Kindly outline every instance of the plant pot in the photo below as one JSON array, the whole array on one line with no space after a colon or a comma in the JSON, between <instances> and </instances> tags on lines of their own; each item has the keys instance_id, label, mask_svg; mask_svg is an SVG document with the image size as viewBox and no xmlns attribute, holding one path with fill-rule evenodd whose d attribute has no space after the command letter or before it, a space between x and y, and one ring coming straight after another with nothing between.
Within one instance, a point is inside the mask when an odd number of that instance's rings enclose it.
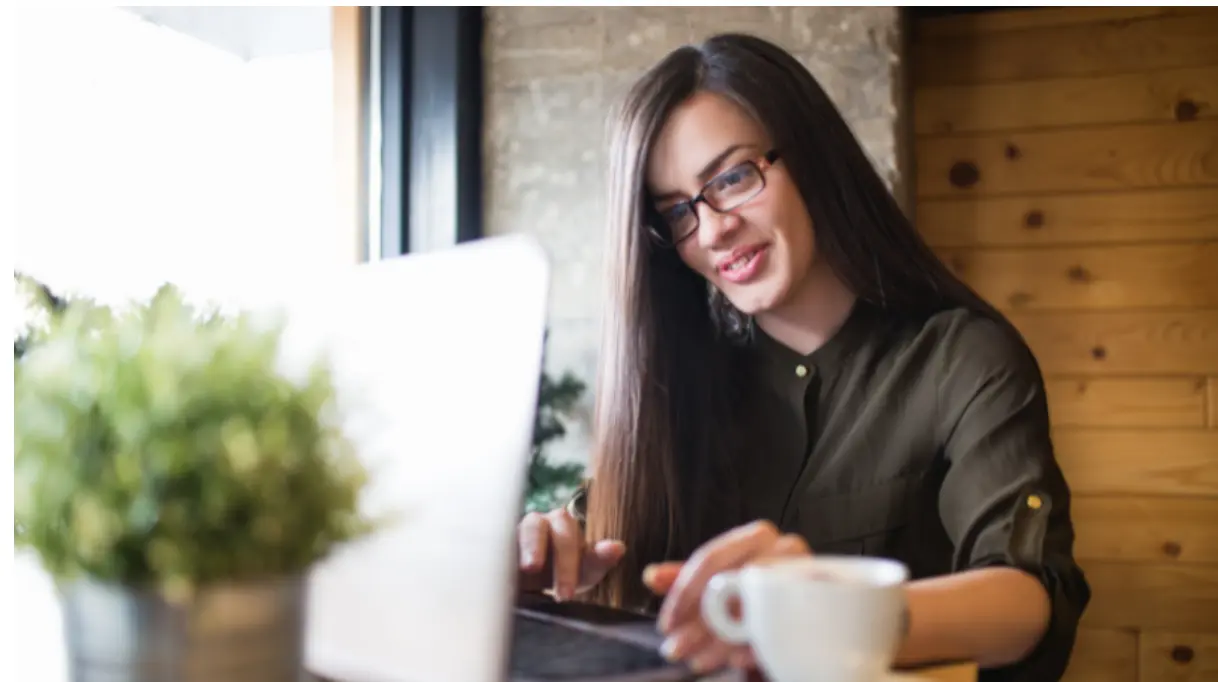
<instances>
[{"instance_id":1,"label":"plant pot","mask_svg":"<svg viewBox=\"0 0 1218 682\"><path fill-rule=\"evenodd\" d=\"M299 682L304 679L304 631L306 579L298 577L274 581L203 588L187 603L173 604L152 592L82 579L62 586L60 593L71 682Z\"/></svg>"}]
</instances>

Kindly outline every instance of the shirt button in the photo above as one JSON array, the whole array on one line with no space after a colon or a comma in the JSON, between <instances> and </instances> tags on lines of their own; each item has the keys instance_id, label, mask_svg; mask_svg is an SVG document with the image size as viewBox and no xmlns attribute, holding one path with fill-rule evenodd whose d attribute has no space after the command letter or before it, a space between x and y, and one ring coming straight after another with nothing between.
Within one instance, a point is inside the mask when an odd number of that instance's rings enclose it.
<instances>
[{"instance_id":1,"label":"shirt button","mask_svg":"<svg viewBox=\"0 0 1218 682\"><path fill-rule=\"evenodd\" d=\"M1041 498L1037 495L1033 494L1027 497L1026 502L1027 506L1032 509L1036 510L1040 509L1043 503Z\"/></svg>"},{"instance_id":2,"label":"shirt button","mask_svg":"<svg viewBox=\"0 0 1218 682\"><path fill-rule=\"evenodd\" d=\"M795 369L795 373L797 377L802 378L806 377L808 373L808 368L802 364L798 364Z\"/></svg>"}]
</instances>

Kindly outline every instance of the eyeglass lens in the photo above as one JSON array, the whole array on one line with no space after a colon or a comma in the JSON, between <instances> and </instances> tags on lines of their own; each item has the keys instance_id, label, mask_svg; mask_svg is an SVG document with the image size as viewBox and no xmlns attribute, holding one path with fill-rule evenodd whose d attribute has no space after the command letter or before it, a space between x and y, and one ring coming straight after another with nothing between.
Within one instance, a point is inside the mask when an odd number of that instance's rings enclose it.
<instances>
[{"instance_id":1,"label":"eyeglass lens","mask_svg":"<svg viewBox=\"0 0 1218 682\"><path fill-rule=\"evenodd\" d=\"M753 198L764 187L764 179L759 169L754 163L746 162L730 168L712 179L704 188L701 196L710 207L718 212L730 211ZM692 201L686 201L665 210L662 215L674 241L684 238L698 227L699 219L697 211Z\"/></svg>"}]
</instances>

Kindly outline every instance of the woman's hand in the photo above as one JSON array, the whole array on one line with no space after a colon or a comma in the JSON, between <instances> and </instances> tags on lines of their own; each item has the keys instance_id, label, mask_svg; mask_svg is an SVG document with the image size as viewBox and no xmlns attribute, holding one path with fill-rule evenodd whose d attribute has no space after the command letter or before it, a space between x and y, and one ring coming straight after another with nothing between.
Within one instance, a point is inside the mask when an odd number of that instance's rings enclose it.
<instances>
[{"instance_id":1,"label":"woman's hand","mask_svg":"<svg viewBox=\"0 0 1218 682\"><path fill-rule=\"evenodd\" d=\"M727 665L739 668L751 667L754 663L750 647L727 643L717 638L701 618L701 599L708 582L718 572L737 569L759 560L791 556L809 555L810 551L805 541L797 535L782 535L772 523L760 521L733 529L709 541L701 547L683 564L659 564L648 567L643 580L652 591L666 596L658 617L658 626L667 637L662 652L671 660L685 660L697 671L707 671Z\"/></svg>"},{"instance_id":2,"label":"woman's hand","mask_svg":"<svg viewBox=\"0 0 1218 682\"><path fill-rule=\"evenodd\" d=\"M603 540L590 547L585 545L583 533L578 521L563 507L544 514L533 512L525 516L518 525L519 569L519 589L530 593L552 588L555 599L560 601L572 598L576 592L595 586L624 555L625 547L620 541Z\"/></svg>"}]
</instances>

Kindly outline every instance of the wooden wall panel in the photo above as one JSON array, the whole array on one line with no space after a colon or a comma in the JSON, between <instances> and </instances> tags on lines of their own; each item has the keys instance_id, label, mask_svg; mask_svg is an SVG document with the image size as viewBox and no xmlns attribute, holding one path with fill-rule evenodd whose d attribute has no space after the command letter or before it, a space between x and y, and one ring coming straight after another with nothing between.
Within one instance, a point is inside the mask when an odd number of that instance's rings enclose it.
<instances>
[{"instance_id":1,"label":"wooden wall panel","mask_svg":"<svg viewBox=\"0 0 1218 682\"><path fill-rule=\"evenodd\" d=\"M1089 628L1125 628L1212 632L1218 632L1218 566L1174 563L1126 563L1083 562L1083 569L1092 591L1092 599L1083 618Z\"/></svg>"},{"instance_id":2,"label":"wooden wall panel","mask_svg":"<svg viewBox=\"0 0 1218 682\"><path fill-rule=\"evenodd\" d=\"M1100 191L1119 191L1180 186L1218 186L1218 119L1185 123L1108 126L1090 128L921 138L916 142L917 166L916 177L918 197L922 198Z\"/></svg>"},{"instance_id":3,"label":"wooden wall panel","mask_svg":"<svg viewBox=\"0 0 1218 682\"><path fill-rule=\"evenodd\" d=\"M1050 374L1118 375L1144 376L1218 374L1218 308L1171 311L1133 311L1034 313L1014 312L1007 315L1020 331L1036 355L1043 372Z\"/></svg>"},{"instance_id":4,"label":"wooden wall panel","mask_svg":"<svg viewBox=\"0 0 1218 682\"><path fill-rule=\"evenodd\" d=\"M1061 429L1054 432L1054 442L1061 466L1074 492L1078 494L1218 496L1218 430L1162 429Z\"/></svg>"},{"instance_id":5,"label":"wooden wall panel","mask_svg":"<svg viewBox=\"0 0 1218 682\"><path fill-rule=\"evenodd\" d=\"M1139 661L1140 679L1150 682L1218 682L1218 633L1184 633L1152 631L1142 633L1139 639Z\"/></svg>"},{"instance_id":6,"label":"wooden wall panel","mask_svg":"<svg viewBox=\"0 0 1218 682\"><path fill-rule=\"evenodd\" d=\"M1203 377L1095 378L1054 376L1045 381L1053 427L1205 427L1207 423L1206 387L1208 381Z\"/></svg>"},{"instance_id":7,"label":"wooden wall panel","mask_svg":"<svg viewBox=\"0 0 1218 682\"><path fill-rule=\"evenodd\" d=\"M1082 560L1150 561L1218 564L1218 498L1145 496L1098 496L1078 495L1072 501L1072 512L1076 533L1075 553Z\"/></svg>"},{"instance_id":8,"label":"wooden wall panel","mask_svg":"<svg viewBox=\"0 0 1218 682\"><path fill-rule=\"evenodd\" d=\"M1088 248L944 250L941 255L950 268L989 301L1001 308L1031 310L1218 307L1218 245L1217 241L1196 244L1095 247Z\"/></svg>"},{"instance_id":9,"label":"wooden wall panel","mask_svg":"<svg viewBox=\"0 0 1218 682\"><path fill-rule=\"evenodd\" d=\"M947 265L1010 317L1035 352L1045 376L1057 456L1072 490L1075 548L1093 592L1066 680L1215 680L1218 630L1218 9L1144 8L1049 8L985 13L920 21L913 32L916 226Z\"/></svg>"},{"instance_id":10,"label":"wooden wall panel","mask_svg":"<svg viewBox=\"0 0 1218 682\"><path fill-rule=\"evenodd\" d=\"M915 218L919 230L930 244L937 247L1087 245L1154 242L1191 242L1218 239L1218 205L1213 188L1171 189L1105 193L950 199L926 199L918 202Z\"/></svg>"},{"instance_id":11,"label":"wooden wall panel","mask_svg":"<svg viewBox=\"0 0 1218 682\"><path fill-rule=\"evenodd\" d=\"M1076 654L1072 658L1062 682L1134 682L1137 678L1137 663L1139 651L1139 644L1137 634L1128 631L1081 628L1077 635L1075 647Z\"/></svg>"},{"instance_id":12,"label":"wooden wall panel","mask_svg":"<svg viewBox=\"0 0 1218 682\"><path fill-rule=\"evenodd\" d=\"M1218 65L1195 68L1047 80L1006 82L967 86L946 86L923 89L916 100L915 133L922 134L985 132L1080 125L1156 122L1218 118Z\"/></svg>"},{"instance_id":13,"label":"wooden wall panel","mask_svg":"<svg viewBox=\"0 0 1218 682\"><path fill-rule=\"evenodd\" d=\"M1170 14L1135 20L1048 26L1031 31L1004 31L984 35L966 34L925 42L913 55L914 80L922 86L1097 75L1218 64L1218 13L1204 12L1185 15Z\"/></svg>"},{"instance_id":14,"label":"wooden wall panel","mask_svg":"<svg viewBox=\"0 0 1218 682\"><path fill-rule=\"evenodd\" d=\"M1218 376L1208 378L1208 388L1207 401L1209 412L1209 417L1208 424L1210 428L1218 428Z\"/></svg>"},{"instance_id":15,"label":"wooden wall panel","mask_svg":"<svg viewBox=\"0 0 1218 682\"><path fill-rule=\"evenodd\" d=\"M924 43L929 40L950 37L974 37L996 32L1035 29L1103 22L1118 22L1187 12L1189 8L1155 7L1073 7L1068 13L1056 8L1044 8L1007 12L971 13L938 17L932 20L921 22L915 26L916 38Z\"/></svg>"}]
</instances>

